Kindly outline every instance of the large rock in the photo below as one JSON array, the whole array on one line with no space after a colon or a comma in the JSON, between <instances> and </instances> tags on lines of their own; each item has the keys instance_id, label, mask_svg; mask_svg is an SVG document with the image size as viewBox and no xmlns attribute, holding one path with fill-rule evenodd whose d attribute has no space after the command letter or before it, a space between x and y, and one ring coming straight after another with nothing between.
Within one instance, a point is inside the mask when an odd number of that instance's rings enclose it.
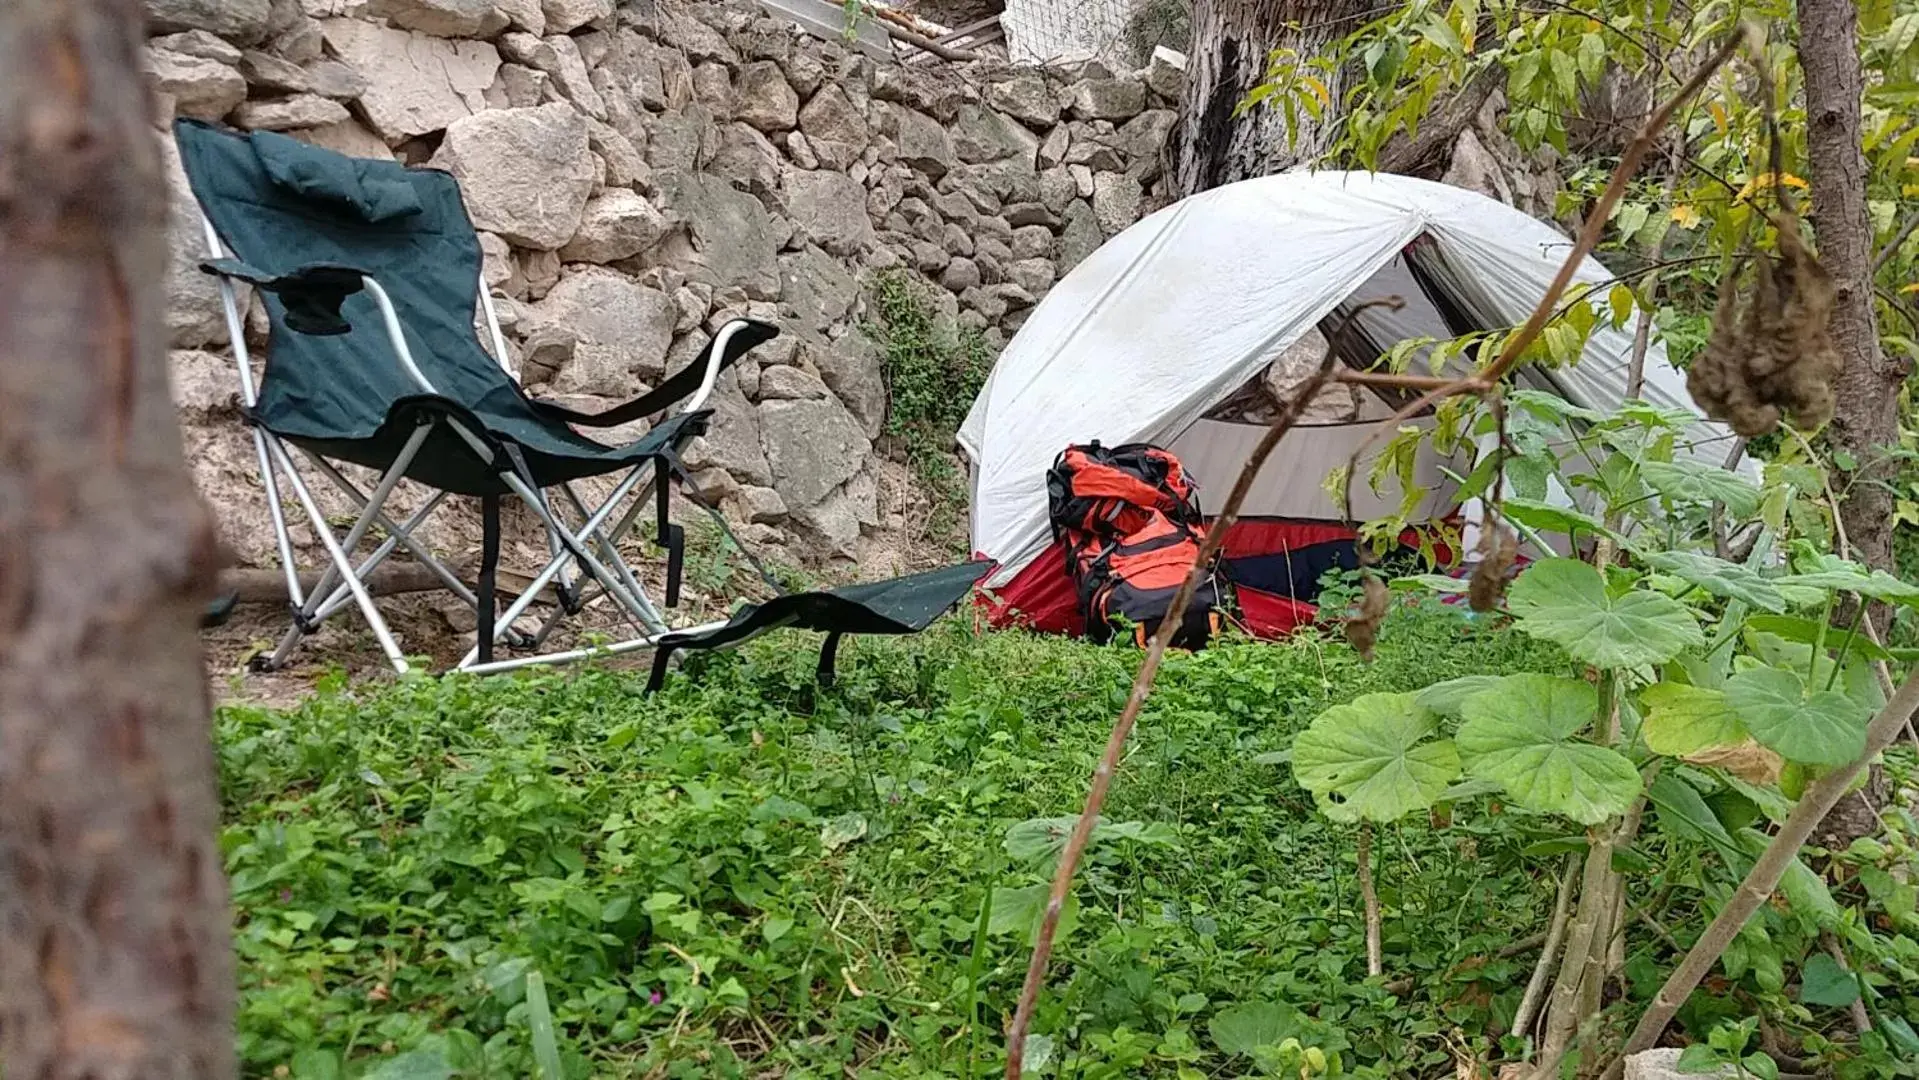
<instances>
[{"instance_id":1,"label":"large rock","mask_svg":"<svg viewBox=\"0 0 1919 1080\"><path fill-rule=\"evenodd\" d=\"M957 155L962 162L972 163L995 162L1010 159L1023 161L1029 170L1033 167L1040 143L1039 138L1016 122L995 111L975 105L963 105L952 129L952 140Z\"/></svg>"},{"instance_id":2,"label":"large rock","mask_svg":"<svg viewBox=\"0 0 1919 1080\"><path fill-rule=\"evenodd\" d=\"M845 144L863 149L869 141L870 131L865 119L841 87L835 83L820 88L796 116L801 131L817 145L821 143Z\"/></svg>"},{"instance_id":3,"label":"large rock","mask_svg":"<svg viewBox=\"0 0 1919 1080\"><path fill-rule=\"evenodd\" d=\"M823 545L828 555L846 558L858 558L857 544L864 526L877 525L879 520L876 482L869 472L861 472L814 506L797 509L793 515L794 520Z\"/></svg>"},{"instance_id":4,"label":"large rock","mask_svg":"<svg viewBox=\"0 0 1919 1080\"><path fill-rule=\"evenodd\" d=\"M708 169L714 174L728 178L735 186L756 196L771 210L777 211L781 203L780 183L782 168L780 153L758 130L744 123L728 124L721 134L720 148Z\"/></svg>"},{"instance_id":5,"label":"large rock","mask_svg":"<svg viewBox=\"0 0 1919 1080\"><path fill-rule=\"evenodd\" d=\"M836 399L819 400L779 400L763 402L759 409L761 439L775 488L791 508L804 509L820 503L829 493L857 474L872 446L850 413Z\"/></svg>"},{"instance_id":6,"label":"large rock","mask_svg":"<svg viewBox=\"0 0 1919 1080\"><path fill-rule=\"evenodd\" d=\"M301 65L272 54L248 50L239 60L240 70L251 88L270 93L298 94L311 93L341 101L356 99L368 90L367 81L348 65L337 61L317 60Z\"/></svg>"},{"instance_id":7,"label":"large rock","mask_svg":"<svg viewBox=\"0 0 1919 1080\"><path fill-rule=\"evenodd\" d=\"M575 30L590 23L610 18L614 14L615 0L540 0L548 34L570 34Z\"/></svg>"},{"instance_id":8,"label":"large rock","mask_svg":"<svg viewBox=\"0 0 1919 1080\"><path fill-rule=\"evenodd\" d=\"M243 55L240 49L214 35L203 30L191 30L150 39L147 44L150 48L213 61L230 66L239 65Z\"/></svg>"},{"instance_id":9,"label":"large rock","mask_svg":"<svg viewBox=\"0 0 1919 1080\"><path fill-rule=\"evenodd\" d=\"M323 127L349 121L350 116L345 107L336 101L313 94L299 94L285 99L248 101L234 111L233 121L238 127L251 130L286 131Z\"/></svg>"},{"instance_id":10,"label":"large rock","mask_svg":"<svg viewBox=\"0 0 1919 1080\"><path fill-rule=\"evenodd\" d=\"M820 372L822 379L859 423L863 432L871 439L881 434L887 416L888 400L880 350L876 344L860 332L853 332L824 347L807 346L806 355Z\"/></svg>"},{"instance_id":11,"label":"large rock","mask_svg":"<svg viewBox=\"0 0 1919 1080\"><path fill-rule=\"evenodd\" d=\"M909 166L935 179L942 176L958 162L954 146L946 130L939 122L924 114L895 104L888 111L899 160Z\"/></svg>"},{"instance_id":12,"label":"large rock","mask_svg":"<svg viewBox=\"0 0 1919 1080\"><path fill-rule=\"evenodd\" d=\"M1082 200L1074 200L1062 214L1064 225L1060 233L1058 267L1061 273L1069 271L1102 245L1104 238L1096 214L1088 203Z\"/></svg>"},{"instance_id":13,"label":"large rock","mask_svg":"<svg viewBox=\"0 0 1919 1080\"><path fill-rule=\"evenodd\" d=\"M350 120L300 131L293 136L312 145L324 147L349 156L391 161L393 154L384 142L356 121Z\"/></svg>"},{"instance_id":14,"label":"large rock","mask_svg":"<svg viewBox=\"0 0 1919 1080\"><path fill-rule=\"evenodd\" d=\"M147 72L156 90L171 97L177 114L207 120L219 120L245 99L247 91L245 80L237 69L217 60L160 49L149 49L146 54Z\"/></svg>"},{"instance_id":15,"label":"large rock","mask_svg":"<svg viewBox=\"0 0 1919 1080\"><path fill-rule=\"evenodd\" d=\"M567 390L613 396L630 396L641 382L653 383L665 374L665 361L679 310L668 295L641 285L614 271L593 267L562 278L532 310L536 321L556 324L575 331L579 339L569 366L580 365L596 372L619 372L625 379L617 386L572 385Z\"/></svg>"},{"instance_id":16,"label":"large rock","mask_svg":"<svg viewBox=\"0 0 1919 1080\"><path fill-rule=\"evenodd\" d=\"M486 109L485 92L492 84L501 62L493 45L485 42L443 39L420 33L384 27L356 19L332 19L322 23L325 42L337 57L365 77L369 87L359 98L359 106L372 129L392 147L413 137L440 131L455 121Z\"/></svg>"},{"instance_id":17,"label":"large rock","mask_svg":"<svg viewBox=\"0 0 1919 1080\"><path fill-rule=\"evenodd\" d=\"M792 129L797 123L799 100L778 64L768 59L747 64L740 70L734 88L734 116L763 132L781 132Z\"/></svg>"},{"instance_id":18,"label":"large rock","mask_svg":"<svg viewBox=\"0 0 1919 1080\"><path fill-rule=\"evenodd\" d=\"M1095 176L1092 204L1097 222L1105 236L1114 236L1139 220L1143 192L1138 180L1130 175L1115 173L1100 173Z\"/></svg>"},{"instance_id":19,"label":"large rock","mask_svg":"<svg viewBox=\"0 0 1919 1080\"><path fill-rule=\"evenodd\" d=\"M149 32L159 34L196 30L203 30L239 45L251 45L264 39L268 33L272 17L271 0L145 0Z\"/></svg>"},{"instance_id":20,"label":"large rock","mask_svg":"<svg viewBox=\"0 0 1919 1080\"><path fill-rule=\"evenodd\" d=\"M790 170L784 177L784 186L788 212L793 221L811 239L830 253L854 256L874 243L872 222L866 213L865 188L845 174L825 171Z\"/></svg>"},{"instance_id":21,"label":"large rock","mask_svg":"<svg viewBox=\"0 0 1919 1080\"><path fill-rule=\"evenodd\" d=\"M160 142L169 200L169 262L164 285L166 325L171 346L186 349L228 342L218 280L198 269L199 263L209 258L200 212L190 192L174 139L161 137ZM249 299L243 290L238 301L243 311Z\"/></svg>"},{"instance_id":22,"label":"large rock","mask_svg":"<svg viewBox=\"0 0 1919 1080\"><path fill-rule=\"evenodd\" d=\"M386 18L395 26L436 36L449 38L490 36L507 26L508 20L493 0L374 0L367 6L370 14Z\"/></svg>"},{"instance_id":23,"label":"large rock","mask_svg":"<svg viewBox=\"0 0 1919 1080\"><path fill-rule=\"evenodd\" d=\"M562 261L570 262L609 263L634 256L650 248L666 234L668 227L664 217L644 198L628 189L610 188L587 202L578 233L560 251Z\"/></svg>"},{"instance_id":24,"label":"large rock","mask_svg":"<svg viewBox=\"0 0 1919 1080\"><path fill-rule=\"evenodd\" d=\"M1024 124L1043 130L1052 127L1059 119L1061 108L1057 97L1038 75L1022 74L1011 79L987 86L984 99L991 106Z\"/></svg>"},{"instance_id":25,"label":"large rock","mask_svg":"<svg viewBox=\"0 0 1919 1080\"><path fill-rule=\"evenodd\" d=\"M1141 83L1129 80L1108 79L1086 79L1074 84L1069 90L1069 110L1076 119L1122 122L1137 116L1144 110L1146 103L1145 87Z\"/></svg>"},{"instance_id":26,"label":"large rock","mask_svg":"<svg viewBox=\"0 0 1919 1080\"><path fill-rule=\"evenodd\" d=\"M779 263L783 286L782 300L803 332L818 334L845 321L858 298L859 284L841 260L835 259L817 246L808 245L800 250L780 256Z\"/></svg>"},{"instance_id":27,"label":"large rock","mask_svg":"<svg viewBox=\"0 0 1919 1080\"><path fill-rule=\"evenodd\" d=\"M507 18L511 27L537 36L543 36L546 32L546 19L540 0L497 0L497 6L502 14Z\"/></svg>"},{"instance_id":28,"label":"large rock","mask_svg":"<svg viewBox=\"0 0 1919 1080\"><path fill-rule=\"evenodd\" d=\"M570 106L558 103L527 109L490 110L454 121L433 161L460 179L467 207L477 228L495 232L520 246L546 251L561 247L579 231L586 202L593 189L595 171L590 157L586 120Z\"/></svg>"},{"instance_id":29,"label":"large rock","mask_svg":"<svg viewBox=\"0 0 1919 1080\"><path fill-rule=\"evenodd\" d=\"M779 295L780 279L773 222L758 199L736 189L721 177L684 171L661 181L668 207L688 228L679 238L679 250L666 252L665 261L686 273L689 279L719 288L739 287L749 299L770 300ZM662 248L673 248L676 239L668 238Z\"/></svg>"},{"instance_id":30,"label":"large rock","mask_svg":"<svg viewBox=\"0 0 1919 1080\"><path fill-rule=\"evenodd\" d=\"M563 95L588 115L599 120L605 120L608 114L607 105L591 80L584 60L574 39L564 35L553 35L546 39L547 52L552 58L552 68L545 69Z\"/></svg>"},{"instance_id":31,"label":"large rock","mask_svg":"<svg viewBox=\"0 0 1919 1080\"><path fill-rule=\"evenodd\" d=\"M734 373L728 372L720 378L706 404L713 412L704 435L693 439L681 456L690 471L720 467L747 486L772 487L772 474L762 442L758 411L748 402L738 386Z\"/></svg>"}]
</instances>

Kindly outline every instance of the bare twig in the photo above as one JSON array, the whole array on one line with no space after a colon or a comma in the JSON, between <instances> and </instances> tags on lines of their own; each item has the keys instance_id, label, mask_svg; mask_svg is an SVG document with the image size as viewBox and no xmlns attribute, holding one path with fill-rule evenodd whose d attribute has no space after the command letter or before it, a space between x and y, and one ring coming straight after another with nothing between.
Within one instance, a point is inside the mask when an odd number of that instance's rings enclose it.
<instances>
[{"instance_id":1,"label":"bare twig","mask_svg":"<svg viewBox=\"0 0 1919 1080\"><path fill-rule=\"evenodd\" d=\"M1149 644L1127 700L1111 732L1080 815L1060 857L1016 1010L1008 1029L1006 1080L1019 1080L1023 1066L1024 1041L1044 978L1064 901L1106 797L1129 734L1151 690L1160 665L1200 583L1221 547L1265 461L1312 401L1331 380L1336 353L1330 342L1317 369L1296 387L1242 467L1234 486L1208 531L1190 569ZM1397 305L1395 298L1361 303L1346 315L1347 320L1372 307Z\"/></svg>"},{"instance_id":2,"label":"bare twig","mask_svg":"<svg viewBox=\"0 0 1919 1080\"><path fill-rule=\"evenodd\" d=\"M1872 269L1875 276L1897 255L1899 249L1919 226L1919 210L1915 210L1907 215L1893 236L1882 249L1875 260Z\"/></svg>"},{"instance_id":3,"label":"bare twig","mask_svg":"<svg viewBox=\"0 0 1919 1080\"><path fill-rule=\"evenodd\" d=\"M1570 914L1573 883L1579 868L1577 856L1568 856L1561 877L1545 945L1527 985L1513 1023L1512 1034L1523 1037L1536 1019L1548 978L1563 941Z\"/></svg>"},{"instance_id":4,"label":"bare twig","mask_svg":"<svg viewBox=\"0 0 1919 1080\"><path fill-rule=\"evenodd\" d=\"M1383 972L1383 956L1381 944L1381 925L1380 909L1371 869L1371 856L1373 828L1370 822L1361 822L1357 843L1357 874L1364 910L1366 963L1368 977L1379 977Z\"/></svg>"}]
</instances>

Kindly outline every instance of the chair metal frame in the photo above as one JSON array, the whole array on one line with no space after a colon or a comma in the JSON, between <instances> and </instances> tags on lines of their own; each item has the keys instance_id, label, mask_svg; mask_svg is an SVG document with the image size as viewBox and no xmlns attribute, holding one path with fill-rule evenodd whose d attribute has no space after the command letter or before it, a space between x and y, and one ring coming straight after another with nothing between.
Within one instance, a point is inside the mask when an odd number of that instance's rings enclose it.
<instances>
[{"instance_id":1,"label":"chair metal frame","mask_svg":"<svg viewBox=\"0 0 1919 1080\"><path fill-rule=\"evenodd\" d=\"M285 440L256 424L249 424L293 617L291 625L272 653L255 661L258 668L271 671L284 665L298 645L325 620L350 605L357 606L395 672L405 674L411 668L363 578L403 547L478 615L481 597L413 535L450 493L437 490L401 523L383 509L435 424L443 424L486 461L495 456L488 442L455 417L425 418L368 493L322 456L304 447L293 446L309 465L349 499L358 515L342 535L335 535ZM591 598L608 597L638 635L607 645L484 660L480 633L454 670L482 674L651 648L668 633L700 633L726 625L725 620L672 629L617 546L640 519L650 481L668 483L654 459L631 468L596 509L590 509L571 483L555 485L584 523L575 529L562 520L547 497L510 469L500 474L509 491L538 516L546 532L550 559L494 623L494 642L537 651L566 616L579 612ZM234 278L209 269L218 277L224 317L233 349L242 404L250 414L258 397ZM302 588L280 483L284 482L309 520L329 562L311 591ZM373 275L362 275L362 284L377 306L397 364L424 394L439 394L414 360L390 297ZM698 410L712 393L733 336L748 324L734 319L717 332L699 388L676 410L682 414ZM482 276L476 283L495 362L516 382L489 287ZM560 594L554 611L530 631L519 626L540 594L555 584ZM210 220L201 214L210 259L229 257ZM353 556L377 524L386 537L357 563ZM606 523L630 496L633 503L609 529Z\"/></svg>"}]
</instances>

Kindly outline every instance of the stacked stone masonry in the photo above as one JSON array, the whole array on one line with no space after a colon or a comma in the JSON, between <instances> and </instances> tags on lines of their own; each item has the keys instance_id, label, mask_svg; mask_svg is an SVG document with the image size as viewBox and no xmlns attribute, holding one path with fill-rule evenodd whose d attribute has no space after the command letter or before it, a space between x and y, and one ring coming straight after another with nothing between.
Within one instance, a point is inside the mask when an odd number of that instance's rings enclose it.
<instances>
[{"instance_id":1,"label":"stacked stone masonry","mask_svg":"<svg viewBox=\"0 0 1919 1080\"><path fill-rule=\"evenodd\" d=\"M1063 69L879 64L847 47L805 35L747 0L723 4L597 0L146 0L151 33L146 56L164 127L176 114L277 131L342 152L443 168L461 180L515 369L532 392L591 411L631 397L692 360L724 321L739 314L778 322L786 333L721 379L711 429L685 455L698 486L775 559L860 558L876 538L907 529L912 497L878 448L888 400L879 351L860 329L872 280L890 270L918 276L948 326L976 329L992 347L1004 344L1057 279L1107 239L1166 201L1163 162L1180 87L1178 71L1111 72L1093 63ZM204 256L199 221L169 139L164 138L171 186L173 258L167 285L174 385L196 471L238 563L267 566L274 557L263 494L242 426L217 285L195 267ZM472 518L452 516L426 539L452 553L475 545ZM538 534L521 522L507 559L538 565ZM264 313L252 302L248 333L264 345Z\"/></svg>"}]
</instances>

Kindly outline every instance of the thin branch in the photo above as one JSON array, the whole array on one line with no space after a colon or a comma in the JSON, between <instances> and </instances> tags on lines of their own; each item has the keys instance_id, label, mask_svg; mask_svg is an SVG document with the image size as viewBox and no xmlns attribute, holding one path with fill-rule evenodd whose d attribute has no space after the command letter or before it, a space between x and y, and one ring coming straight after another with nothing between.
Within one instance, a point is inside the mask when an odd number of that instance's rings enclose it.
<instances>
[{"instance_id":1,"label":"thin branch","mask_svg":"<svg viewBox=\"0 0 1919 1080\"><path fill-rule=\"evenodd\" d=\"M1124 707L1116 721L1094 775L1085 804L1059 860L1016 1010L1008 1031L1006 1080L1021 1080L1025 1039L1044 979L1060 916L1077 868L1106 797L1130 732L1151 690L1160 665L1192 599L1268 457L1331 378L1337 354L1330 343L1336 334L1328 334L1329 344L1317 370L1299 384L1245 462L1229 496L1205 536L1191 568L1153 636ZM1372 307L1397 305L1396 299L1361 303L1345 316L1349 319Z\"/></svg>"},{"instance_id":2,"label":"thin branch","mask_svg":"<svg viewBox=\"0 0 1919 1080\"><path fill-rule=\"evenodd\" d=\"M1513 1023L1512 1034L1523 1037L1530 1028L1542 1003L1547 980L1564 938L1570 914L1573 882L1579 871L1579 861L1576 855L1569 855L1562 873L1545 945L1527 985Z\"/></svg>"},{"instance_id":3,"label":"thin branch","mask_svg":"<svg viewBox=\"0 0 1919 1080\"><path fill-rule=\"evenodd\" d=\"M1868 727L1866 751L1852 762L1813 781L1733 895L1656 994L1652 1004L1641 1017L1622 1051L1627 1056L1652 1047L1673 1017L1753 913L1769 899L1790 864L1815 829L1873 759L1891 743L1919 707L1919 666L1915 666ZM1614 1080L1623 1073L1623 1056L1607 1071L1608 1080Z\"/></svg>"},{"instance_id":4,"label":"thin branch","mask_svg":"<svg viewBox=\"0 0 1919 1080\"><path fill-rule=\"evenodd\" d=\"M1605 190L1589 212L1585 224L1572 249L1531 318L1507 342L1499 355L1479 377L1480 382L1496 384L1517 362L1521 354L1543 330L1552 309L1602 235L1607 222L1657 136L1679 106L1699 92L1724 63L1755 34L1750 26L1742 26L1740 33L1731 34L1679 90L1653 113L1626 149Z\"/></svg>"},{"instance_id":5,"label":"thin branch","mask_svg":"<svg viewBox=\"0 0 1919 1080\"><path fill-rule=\"evenodd\" d=\"M1383 974L1383 956L1381 942L1381 923L1380 908L1371 870L1371 856L1373 829L1371 822L1361 822L1356 851L1358 881L1360 888L1364 911L1366 960L1368 977L1377 977Z\"/></svg>"},{"instance_id":6,"label":"thin branch","mask_svg":"<svg viewBox=\"0 0 1919 1080\"><path fill-rule=\"evenodd\" d=\"M1900 248L1919 226L1919 210L1915 210L1907 215L1893 236L1881 250L1874 262L1872 272L1875 277L1896 256Z\"/></svg>"}]
</instances>

